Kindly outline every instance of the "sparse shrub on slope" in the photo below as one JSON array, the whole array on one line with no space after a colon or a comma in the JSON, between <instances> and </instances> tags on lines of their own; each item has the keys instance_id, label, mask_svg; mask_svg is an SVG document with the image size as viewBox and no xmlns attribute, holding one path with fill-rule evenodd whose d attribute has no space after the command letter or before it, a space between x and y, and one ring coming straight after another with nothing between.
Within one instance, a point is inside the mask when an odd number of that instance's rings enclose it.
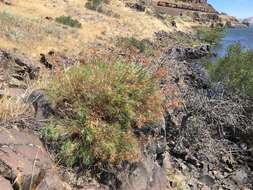
<instances>
[{"instance_id":1,"label":"sparse shrub on slope","mask_svg":"<svg viewBox=\"0 0 253 190\"><path fill-rule=\"evenodd\" d=\"M120 15L117 13L113 12L109 6L106 5L109 4L110 1L108 0L88 0L86 4L85 5L86 8L92 10L96 11L105 15L114 17L115 18L120 18Z\"/></svg>"},{"instance_id":2,"label":"sparse shrub on slope","mask_svg":"<svg viewBox=\"0 0 253 190\"><path fill-rule=\"evenodd\" d=\"M56 109L58 113L63 119L57 122L53 122L47 127L43 129L43 135L46 140L51 141L58 141L59 147L59 159L65 164L69 166L87 166L99 162L105 162L111 164L118 163L123 160L132 161L137 161L139 153L138 142L132 131L136 127L141 127L147 122L159 120L162 111L161 107L162 101L161 95L159 89L155 80L143 67L119 62L112 64L107 64L99 63L82 65L72 69L54 79L48 90L51 98L56 105Z\"/></svg>"},{"instance_id":3,"label":"sparse shrub on slope","mask_svg":"<svg viewBox=\"0 0 253 190\"><path fill-rule=\"evenodd\" d=\"M69 27L81 28L81 24L78 20L74 19L73 19L69 16L62 16L58 17L54 20L57 20L55 21L64 25L71 26Z\"/></svg>"},{"instance_id":4,"label":"sparse shrub on slope","mask_svg":"<svg viewBox=\"0 0 253 190\"><path fill-rule=\"evenodd\" d=\"M147 43L143 40L139 40L134 37L127 37L129 38L122 37L117 40L117 44L115 45L122 47L126 49L129 48L135 48L139 50L139 52L143 53L147 56L151 56L154 55L154 51L152 46L151 48L151 45Z\"/></svg>"},{"instance_id":5,"label":"sparse shrub on slope","mask_svg":"<svg viewBox=\"0 0 253 190\"><path fill-rule=\"evenodd\" d=\"M104 0L88 0L86 4L85 3L86 8L93 10L100 11L102 8L102 6L104 2Z\"/></svg>"}]
</instances>

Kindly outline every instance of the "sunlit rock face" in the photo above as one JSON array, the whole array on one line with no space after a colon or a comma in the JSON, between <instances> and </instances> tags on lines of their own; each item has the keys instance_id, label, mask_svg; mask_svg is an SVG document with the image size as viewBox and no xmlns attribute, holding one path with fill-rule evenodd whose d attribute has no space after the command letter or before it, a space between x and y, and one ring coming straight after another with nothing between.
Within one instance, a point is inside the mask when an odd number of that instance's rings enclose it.
<instances>
[{"instance_id":1,"label":"sunlit rock face","mask_svg":"<svg viewBox=\"0 0 253 190\"><path fill-rule=\"evenodd\" d=\"M162 12L165 12L174 16L183 14L185 12L199 12L208 13L217 14L217 12L210 4L209 5L207 0L176 0L178 1L172 0L153 0L154 3L153 4L157 5Z\"/></svg>"},{"instance_id":2,"label":"sunlit rock face","mask_svg":"<svg viewBox=\"0 0 253 190\"><path fill-rule=\"evenodd\" d=\"M190 3L194 3L207 4L207 0L181 0L179 1Z\"/></svg>"}]
</instances>

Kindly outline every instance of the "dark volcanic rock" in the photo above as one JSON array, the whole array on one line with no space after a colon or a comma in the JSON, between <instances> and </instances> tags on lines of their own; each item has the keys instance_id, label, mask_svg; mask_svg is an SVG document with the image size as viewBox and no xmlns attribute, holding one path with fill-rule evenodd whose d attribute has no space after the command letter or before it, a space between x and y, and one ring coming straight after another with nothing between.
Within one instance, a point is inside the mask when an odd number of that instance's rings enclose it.
<instances>
[{"instance_id":1,"label":"dark volcanic rock","mask_svg":"<svg viewBox=\"0 0 253 190\"><path fill-rule=\"evenodd\" d=\"M200 59L201 58L208 55L210 51L210 49L208 45L202 45L196 48L187 48L180 46L178 46L168 50L168 52L165 52L168 54L170 59L173 59L181 61L184 60Z\"/></svg>"},{"instance_id":2,"label":"dark volcanic rock","mask_svg":"<svg viewBox=\"0 0 253 190\"><path fill-rule=\"evenodd\" d=\"M182 107L178 107L168 110L166 118L166 135L172 162L174 166L187 176L191 176L193 180L188 181L189 186L198 188L199 184L205 184L207 189L223 189L236 190L241 188L252 189L253 180L252 171L252 154L249 147L252 147L252 141L249 140L253 130L252 112L250 108L252 104L252 100L234 96L232 97L225 93L225 89L216 88L218 84L214 85L210 83L208 76L202 66L191 60L200 57L206 53L208 48L199 48L190 49L181 47L177 47L165 52L156 63L156 66L166 68L169 74L163 77L161 81L161 87L166 89L166 84L173 85L178 88L177 92L179 97L184 102ZM166 95L166 99L171 100L170 91ZM245 109L250 110L245 113Z\"/></svg>"},{"instance_id":3,"label":"dark volcanic rock","mask_svg":"<svg viewBox=\"0 0 253 190\"><path fill-rule=\"evenodd\" d=\"M164 130L165 130L165 124L163 120L159 123L149 125L143 130L136 131L137 136L150 136L150 141L145 143L141 148L142 154L139 162L135 163L123 163L119 166L115 168L111 173L105 172L101 173L100 181L104 184L109 185L110 189L117 190L165 190L169 187L165 169L168 167L168 159L165 164L163 163L165 150L166 146ZM154 130L150 130L151 127Z\"/></svg>"},{"instance_id":4,"label":"dark volcanic rock","mask_svg":"<svg viewBox=\"0 0 253 190\"><path fill-rule=\"evenodd\" d=\"M110 187L110 189L117 190L164 190L168 188L168 181L167 179L165 170L152 158L148 156L143 156L141 162L134 164L128 164L124 166L125 167L117 170L114 175L111 175L106 172L101 174L101 178L102 182Z\"/></svg>"},{"instance_id":5,"label":"dark volcanic rock","mask_svg":"<svg viewBox=\"0 0 253 190\"><path fill-rule=\"evenodd\" d=\"M0 88L10 87L25 88L26 88L26 85L25 80L28 79L34 79L38 76L39 70L39 68L34 66L31 60L26 57L23 55L17 54L17 53L13 51L9 51L1 49L0 50L0 80L2 83L0 84Z\"/></svg>"},{"instance_id":6,"label":"dark volcanic rock","mask_svg":"<svg viewBox=\"0 0 253 190\"><path fill-rule=\"evenodd\" d=\"M166 177L165 172L153 159L146 157L144 157L143 161L137 164L133 171L131 173L123 172L118 175L121 180L122 183L119 189L124 190L164 190L168 188L168 182Z\"/></svg>"},{"instance_id":7,"label":"dark volcanic rock","mask_svg":"<svg viewBox=\"0 0 253 190\"><path fill-rule=\"evenodd\" d=\"M138 1L140 2L133 2L135 3L129 2L126 3L126 7L128 7L136 10L142 12L144 12L146 8L145 2L144 2Z\"/></svg>"},{"instance_id":8,"label":"dark volcanic rock","mask_svg":"<svg viewBox=\"0 0 253 190\"><path fill-rule=\"evenodd\" d=\"M75 59L68 57L62 53L51 51L50 51L46 54L40 54L41 58L40 59L40 63L44 65L46 68L51 69L57 69L55 68L64 69L74 65L76 61Z\"/></svg>"},{"instance_id":9,"label":"dark volcanic rock","mask_svg":"<svg viewBox=\"0 0 253 190\"><path fill-rule=\"evenodd\" d=\"M29 103L33 104L35 111L36 115L36 119L41 120L49 118L50 116L54 114L54 110L53 110L46 94L43 90L34 90L29 96L27 100Z\"/></svg>"}]
</instances>

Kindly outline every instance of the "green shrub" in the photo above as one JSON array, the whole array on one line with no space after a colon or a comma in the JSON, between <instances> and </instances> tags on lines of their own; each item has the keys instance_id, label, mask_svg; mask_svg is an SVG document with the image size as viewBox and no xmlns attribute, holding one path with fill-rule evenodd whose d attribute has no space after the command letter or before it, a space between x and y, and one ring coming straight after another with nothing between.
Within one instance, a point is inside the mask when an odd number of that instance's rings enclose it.
<instances>
[{"instance_id":1,"label":"green shrub","mask_svg":"<svg viewBox=\"0 0 253 190\"><path fill-rule=\"evenodd\" d=\"M197 34L197 38L203 42L211 44L216 44L224 35L226 31L226 29L221 27L213 27L215 28L207 27L200 27L195 31L197 31L196 36Z\"/></svg>"},{"instance_id":2,"label":"green shrub","mask_svg":"<svg viewBox=\"0 0 253 190\"><path fill-rule=\"evenodd\" d=\"M134 37L122 37L117 40L117 44L115 45L122 47L126 49L131 48L129 49L134 48L138 49L141 53L143 53L148 56L153 56L154 54L153 48L150 44L143 40L139 40Z\"/></svg>"},{"instance_id":3,"label":"green shrub","mask_svg":"<svg viewBox=\"0 0 253 190\"><path fill-rule=\"evenodd\" d=\"M178 44L184 44L182 45L193 47L201 45L201 41L197 40L198 39L190 38L189 36L181 34L174 34L175 39Z\"/></svg>"},{"instance_id":4,"label":"green shrub","mask_svg":"<svg viewBox=\"0 0 253 190\"><path fill-rule=\"evenodd\" d=\"M89 166L97 162L105 162L111 164L118 163L123 160L134 161L138 159L139 153L138 142L132 131L136 127L142 127L145 123L158 120L161 116L162 108L162 98L156 80L141 66L119 62L112 64L99 63L87 64L73 68L54 79L48 89L49 94L56 107L56 110L63 119L53 122L42 130L44 139L57 141L59 146L58 155L62 162L68 166Z\"/></svg>"},{"instance_id":5,"label":"green shrub","mask_svg":"<svg viewBox=\"0 0 253 190\"><path fill-rule=\"evenodd\" d=\"M241 45L239 43L233 45L229 47L226 54L223 58L219 58L217 62L218 63L211 64L213 63L207 63L206 66L210 74L211 78L215 81L222 81L225 85L228 88L239 91L241 94L246 95L253 96L253 52L252 50L244 51Z\"/></svg>"},{"instance_id":6,"label":"green shrub","mask_svg":"<svg viewBox=\"0 0 253 190\"><path fill-rule=\"evenodd\" d=\"M81 23L77 20L73 19L69 16L62 16L58 17L54 20L57 20L55 21L64 25L71 26L69 27L81 28Z\"/></svg>"},{"instance_id":7,"label":"green shrub","mask_svg":"<svg viewBox=\"0 0 253 190\"><path fill-rule=\"evenodd\" d=\"M101 11L102 10L102 6L104 2L104 0L88 0L86 4L85 5L86 8L97 11Z\"/></svg>"}]
</instances>

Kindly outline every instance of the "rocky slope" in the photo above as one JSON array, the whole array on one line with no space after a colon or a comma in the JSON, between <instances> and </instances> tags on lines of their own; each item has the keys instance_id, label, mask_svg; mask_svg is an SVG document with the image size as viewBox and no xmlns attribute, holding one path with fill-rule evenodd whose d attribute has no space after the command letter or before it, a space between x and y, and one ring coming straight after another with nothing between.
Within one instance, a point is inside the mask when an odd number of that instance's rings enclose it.
<instances>
[{"instance_id":1,"label":"rocky slope","mask_svg":"<svg viewBox=\"0 0 253 190\"><path fill-rule=\"evenodd\" d=\"M247 27L247 24L240 21L240 20L233 16L222 13L220 15L219 13L219 17L220 19L222 24L229 27L236 28Z\"/></svg>"},{"instance_id":2,"label":"rocky slope","mask_svg":"<svg viewBox=\"0 0 253 190\"><path fill-rule=\"evenodd\" d=\"M168 115L166 129L169 149L172 157L173 163L186 177L188 186L191 189L248 189L252 189L252 162L250 150L251 142L247 142L248 136L252 134L252 121L251 116L244 118L240 117L246 113L252 115L252 111L245 113L245 108L252 104L247 100L243 100L238 97L231 97L220 90L218 86L212 87L207 75L204 69L193 61L184 48L180 47L175 50L173 50L162 58L163 64L168 65L169 69L173 71L173 75L169 76L167 80L172 80L177 77L177 83L184 100L184 106L176 111ZM182 57L188 58L188 61L182 59Z\"/></svg>"},{"instance_id":3,"label":"rocky slope","mask_svg":"<svg viewBox=\"0 0 253 190\"><path fill-rule=\"evenodd\" d=\"M0 188L8 190L71 190L107 190L135 190L200 189L229 189L233 190L242 189L252 189L253 179L252 173L253 163L250 137L252 133L252 100L229 96L217 86L212 86L205 70L195 61L211 53L209 46L201 44L192 33L192 26L205 26L211 22L221 22L207 15L206 22L202 20L197 21L190 17L178 17L173 19L173 23L166 17L161 17L153 12L142 12L131 9L140 9L139 4L128 9L123 2L115 1L104 3L102 12L86 9L84 1L42 0L17 1L0 1L1 10L0 15L0 38L3 42L0 46L0 176ZM64 109L69 103L65 101L63 105L52 105L47 93L48 83L52 77L69 70L78 65L101 59L106 62L113 62L120 59L132 63L145 66L150 73L158 78L164 101L164 113L159 122L149 123L142 128L135 128L133 132L141 143L139 147L140 159L134 163L126 162L111 166L100 164L85 168L77 166L71 167L62 164L57 147L58 141L49 141L44 138L41 131L54 119L61 120L63 111L71 114L71 110ZM81 22L82 28L73 28L55 22L55 18L64 15L69 15Z\"/></svg>"},{"instance_id":4,"label":"rocky slope","mask_svg":"<svg viewBox=\"0 0 253 190\"><path fill-rule=\"evenodd\" d=\"M210 5L206 2L188 1L158 1L157 4L158 6L163 7L172 8L176 10L178 10L179 13L182 13L186 11L204 12L207 13L217 13L217 11Z\"/></svg>"}]
</instances>

